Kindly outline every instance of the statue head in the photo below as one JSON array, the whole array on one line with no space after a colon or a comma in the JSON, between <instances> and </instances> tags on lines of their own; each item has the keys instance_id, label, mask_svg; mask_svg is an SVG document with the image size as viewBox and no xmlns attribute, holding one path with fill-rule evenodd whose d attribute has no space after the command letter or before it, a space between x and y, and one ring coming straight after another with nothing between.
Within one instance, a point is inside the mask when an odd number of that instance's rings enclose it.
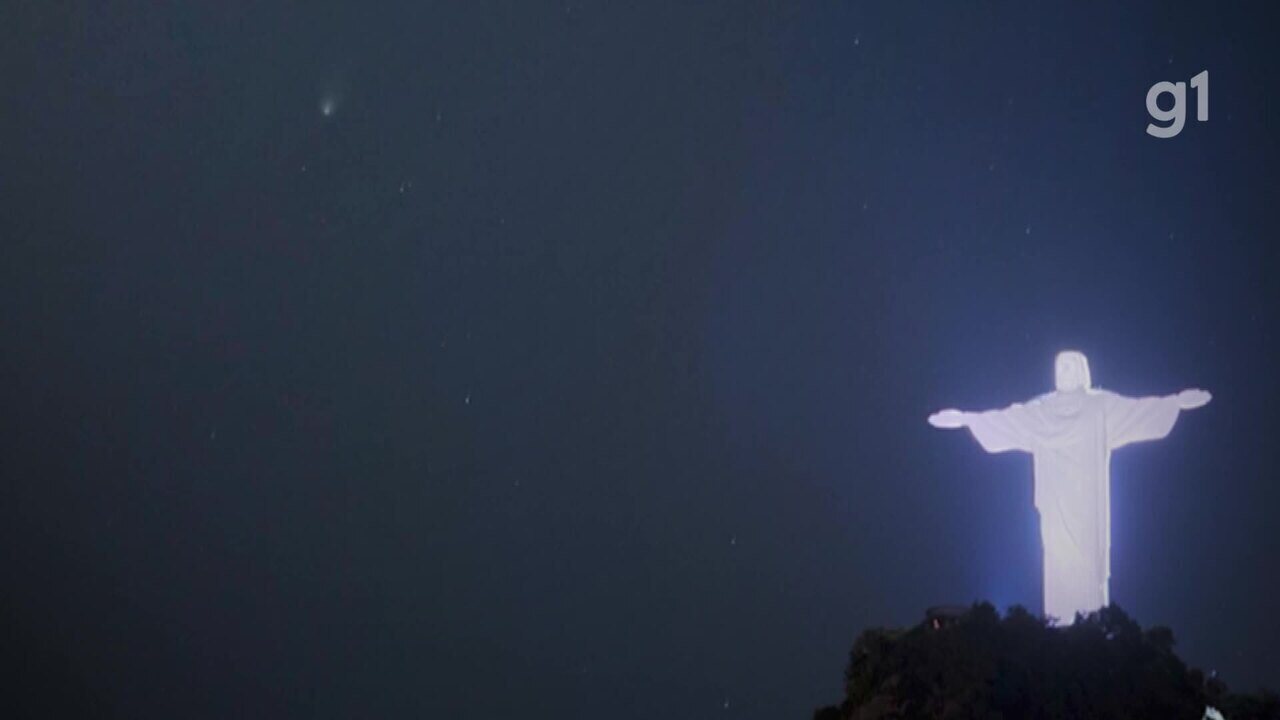
<instances>
[{"instance_id":1,"label":"statue head","mask_svg":"<svg viewBox=\"0 0 1280 720\"><path fill-rule=\"evenodd\" d=\"M1062 351L1057 356L1055 362L1055 384L1057 390L1066 392L1081 390L1088 390L1091 386L1091 379L1087 359L1084 354L1077 351Z\"/></svg>"}]
</instances>

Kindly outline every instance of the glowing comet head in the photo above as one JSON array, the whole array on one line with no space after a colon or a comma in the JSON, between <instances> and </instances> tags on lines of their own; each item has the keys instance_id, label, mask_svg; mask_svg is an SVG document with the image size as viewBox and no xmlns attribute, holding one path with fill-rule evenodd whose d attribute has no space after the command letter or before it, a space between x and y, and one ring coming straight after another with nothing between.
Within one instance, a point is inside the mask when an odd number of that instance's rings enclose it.
<instances>
[{"instance_id":1,"label":"glowing comet head","mask_svg":"<svg viewBox=\"0 0 1280 720\"><path fill-rule=\"evenodd\" d=\"M319 96L317 108L322 117L329 118L337 114L344 104L347 95L350 88L346 78L346 72L336 69L328 73L316 88Z\"/></svg>"}]
</instances>

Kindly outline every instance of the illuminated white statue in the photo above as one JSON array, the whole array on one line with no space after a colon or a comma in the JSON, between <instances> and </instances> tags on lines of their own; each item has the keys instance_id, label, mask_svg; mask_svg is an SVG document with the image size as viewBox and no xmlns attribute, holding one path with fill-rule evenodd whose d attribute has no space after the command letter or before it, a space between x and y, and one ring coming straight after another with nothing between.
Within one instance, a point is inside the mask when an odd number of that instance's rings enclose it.
<instances>
[{"instance_id":1,"label":"illuminated white statue","mask_svg":"<svg viewBox=\"0 0 1280 720\"><path fill-rule=\"evenodd\" d=\"M1162 439L1170 432L1180 411L1198 408L1211 401L1209 392L1191 388L1175 395L1135 399L1092 388L1087 360L1080 352L1068 351L1058 354L1055 366L1056 391L1004 409L981 412L942 410L929 417L930 424L941 429L967 427L987 452L1023 451L1033 453L1035 505L1039 513L1044 554L1044 613L1070 624L1077 612L1088 612L1107 605L1110 570L1110 488L1109 467L1111 451L1131 443Z\"/></svg>"}]
</instances>

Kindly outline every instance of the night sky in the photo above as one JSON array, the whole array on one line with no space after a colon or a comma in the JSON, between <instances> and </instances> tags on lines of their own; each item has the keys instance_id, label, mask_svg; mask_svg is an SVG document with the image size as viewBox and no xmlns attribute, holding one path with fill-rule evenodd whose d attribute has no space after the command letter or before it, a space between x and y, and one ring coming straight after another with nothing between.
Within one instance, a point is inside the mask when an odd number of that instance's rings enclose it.
<instances>
[{"instance_id":1,"label":"night sky","mask_svg":"<svg viewBox=\"0 0 1280 720\"><path fill-rule=\"evenodd\" d=\"M6 3L0 14L0 525L7 702L46 718L55 710L102 717L785 718L840 699L848 649L863 628L915 624L929 605L978 601L1040 608L1041 558L1028 455L986 455L966 433L932 430L924 418L938 408L993 409L1052 389L1054 353L1072 347L1089 355L1096 385L1133 396L1207 387L1214 403L1182 417L1168 440L1119 450L1113 462L1113 599L1141 623L1171 626L1182 657L1241 690L1280 686L1280 337L1279 58L1267 3L885 3L881 4L573 3ZM1147 136L1146 89L1210 70L1210 117L1165 140Z\"/></svg>"}]
</instances>

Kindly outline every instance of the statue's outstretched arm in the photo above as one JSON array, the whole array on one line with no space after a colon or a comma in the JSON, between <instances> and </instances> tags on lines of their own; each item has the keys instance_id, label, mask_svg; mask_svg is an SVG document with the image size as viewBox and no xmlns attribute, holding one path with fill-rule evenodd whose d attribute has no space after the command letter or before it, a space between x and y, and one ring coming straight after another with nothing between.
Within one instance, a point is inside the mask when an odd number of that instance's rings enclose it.
<instances>
[{"instance_id":1,"label":"statue's outstretched arm","mask_svg":"<svg viewBox=\"0 0 1280 720\"><path fill-rule=\"evenodd\" d=\"M1176 395L1177 399L1178 405L1181 410L1187 410L1196 409L1209 403L1213 396L1207 391L1197 388L1185 389Z\"/></svg>"},{"instance_id":2,"label":"statue's outstretched arm","mask_svg":"<svg viewBox=\"0 0 1280 720\"><path fill-rule=\"evenodd\" d=\"M1029 405L1016 403L1004 409L973 412L948 409L937 412L929 417L929 423L935 427L944 429L967 428L987 452L1003 452L1011 450L1031 452L1036 440L1035 431L1036 421Z\"/></svg>"},{"instance_id":3,"label":"statue's outstretched arm","mask_svg":"<svg viewBox=\"0 0 1280 720\"><path fill-rule=\"evenodd\" d=\"M1188 389L1171 395L1140 398L1131 398L1107 393L1106 420L1108 445L1114 450L1133 443L1157 440L1166 437L1175 425L1180 412L1202 407L1212 399L1208 392L1198 389Z\"/></svg>"},{"instance_id":4,"label":"statue's outstretched arm","mask_svg":"<svg viewBox=\"0 0 1280 720\"><path fill-rule=\"evenodd\" d=\"M928 421L933 427L944 429L952 429L965 427L968 423L968 413L955 409L944 409L929 416Z\"/></svg>"}]
</instances>

